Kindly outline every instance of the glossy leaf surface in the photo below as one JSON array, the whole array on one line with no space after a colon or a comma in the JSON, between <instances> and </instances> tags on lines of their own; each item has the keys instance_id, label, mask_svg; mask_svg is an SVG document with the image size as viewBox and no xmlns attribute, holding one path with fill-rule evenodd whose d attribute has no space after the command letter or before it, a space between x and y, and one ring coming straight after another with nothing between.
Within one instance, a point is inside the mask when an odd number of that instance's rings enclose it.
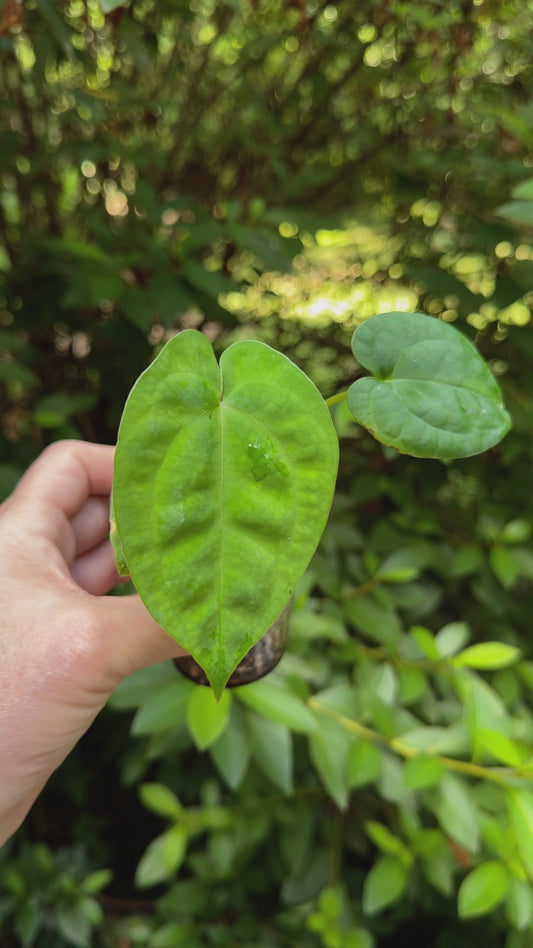
<instances>
[{"instance_id":1,"label":"glossy leaf surface","mask_svg":"<svg viewBox=\"0 0 533 948\"><path fill-rule=\"evenodd\" d=\"M478 811L467 786L463 781L447 772L439 784L435 807L435 811L440 823L449 836L471 852L476 852L479 845L479 828Z\"/></svg>"},{"instance_id":2,"label":"glossy leaf surface","mask_svg":"<svg viewBox=\"0 0 533 948\"><path fill-rule=\"evenodd\" d=\"M240 701L255 712L269 719L286 726L298 733L311 733L317 730L317 724L315 718L303 700L281 679L275 673L250 685L240 687L237 693Z\"/></svg>"},{"instance_id":3,"label":"glossy leaf surface","mask_svg":"<svg viewBox=\"0 0 533 948\"><path fill-rule=\"evenodd\" d=\"M495 860L479 865L468 874L461 884L458 894L458 910L460 918L469 918L485 914L493 909L506 895L510 879L508 871L502 862Z\"/></svg>"},{"instance_id":4,"label":"glossy leaf surface","mask_svg":"<svg viewBox=\"0 0 533 948\"><path fill-rule=\"evenodd\" d=\"M233 790L240 786L248 767L250 759L250 743L246 728L246 722L242 710L236 703L232 701L228 725L224 729L216 741L210 748L210 754L219 772L229 787Z\"/></svg>"},{"instance_id":5,"label":"glossy leaf surface","mask_svg":"<svg viewBox=\"0 0 533 948\"><path fill-rule=\"evenodd\" d=\"M528 881L522 879L512 878L509 883L506 899L506 910L507 916L512 925L519 930L523 930L527 928L531 921L533 913L533 895Z\"/></svg>"},{"instance_id":6,"label":"glossy leaf surface","mask_svg":"<svg viewBox=\"0 0 533 948\"><path fill-rule=\"evenodd\" d=\"M165 880L174 874L180 866L185 858L188 840L185 829L178 825L173 827L163 834L152 840L142 857L137 868L135 878L136 884L140 887L149 887L157 884Z\"/></svg>"},{"instance_id":7,"label":"glossy leaf surface","mask_svg":"<svg viewBox=\"0 0 533 948\"><path fill-rule=\"evenodd\" d=\"M220 701L216 701L212 691L207 688L197 687L192 690L187 702L186 719L189 730L198 750L203 751L217 740L226 726L231 705L231 696L229 690L223 693Z\"/></svg>"},{"instance_id":8,"label":"glossy leaf surface","mask_svg":"<svg viewBox=\"0 0 533 948\"><path fill-rule=\"evenodd\" d=\"M363 911L365 915L371 915L379 912L387 906L396 903L407 886L409 872L405 864L395 856L388 855L379 857L365 879L363 890Z\"/></svg>"},{"instance_id":9,"label":"glossy leaf surface","mask_svg":"<svg viewBox=\"0 0 533 948\"><path fill-rule=\"evenodd\" d=\"M119 430L113 489L116 528L131 577L149 611L168 633L184 646L204 669L216 693L220 693L236 664L279 616L310 559L325 525L335 485L339 445L325 402L309 379L283 355L258 342L239 342L226 349L218 365L208 339L196 331L184 331L172 339L136 383L128 399Z\"/></svg>"},{"instance_id":10,"label":"glossy leaf surface","mask_svg":"<svg viewBox=\"0 0 533 948\"><path fill-rule=\"evenodd\" d=\"M318 713L317 718L320 727L308 736L310 757L328 793L340 810L345 810L348 803L349 790L347 774L347 756L352 740L351 735L336 722L325 715Z\"/></svg>"},{"instance_id":11,"label":"glossy leaf surface","mask_svg":"<svg viewBox=\"0 0 533 948\"><path fill-rule=\"evenodd\" d=\"M349 750L347 761L347 775L350 788L357 788L368 784L379 778L382 768L382 751L376 746L366 741L356 741Z\"/></svg>"},{"instance_id":12,"label":"glossy leaf surface","mask_svg":"<svg viewBox=\"0 0 533 948\"><path fill-rule=\"evenodd\" d=\"M533 795L529 790L510 788L506 795L507 808L518 848L528 875L533 877Z\"/></svg>"},{"instance_id":13,"label":"glossy leaf surface","mask_svg":"<svg viewBox=\"0 0 533 948\"><path fill-rule=\"evenodd\" d=\"M246 719L250 742L254 759L267 778L284 793L292 793L293 787L293 744L291 732L287 726L274 721L263 718L252 712L247 712Z\"/></svg>"},{"instance_id":14,"label":"glossy leaf surface","mask_svg":"<svg viewBox=\"0 0 533 948\"><path fill-rule=\"evenodd\" d=\"M468 647L453 659L453 664L457 667L468 667L487 670L492 669L504 668L516 662L520 657L520 651L517 647L501 642L496 641L481 643Z\"/></svg>"},{"instance_id":15,"label":"glossy leaf surface","mask_svg":"<svg viewBox=\"0 0 533 948\"><path fill-rule=\"evenodd\" d=\"M143 783L139 789L139 795L142 802L148 809L160 816L167 819L177 820L184 811L178 799L171 789L163 784L153 783Z\"/></svg>"},{"instance_id":16,"label":"glossy leaf surface","mask_svg":"<svg viewBox=\"0 0 533 948\"><path fill-rule=\"evenodd\" d=\"M348 405L355 418L379 440L413 456L448 459L471 456L486 450L501 440L510 427L509 416L503 407L500 390L488 367L469 340L447 323L416 313L387 313L372 317L358 327L353 336L352 348L357 361L374 375L355 381L348 391Z\"/></svg>"}]
</instances>

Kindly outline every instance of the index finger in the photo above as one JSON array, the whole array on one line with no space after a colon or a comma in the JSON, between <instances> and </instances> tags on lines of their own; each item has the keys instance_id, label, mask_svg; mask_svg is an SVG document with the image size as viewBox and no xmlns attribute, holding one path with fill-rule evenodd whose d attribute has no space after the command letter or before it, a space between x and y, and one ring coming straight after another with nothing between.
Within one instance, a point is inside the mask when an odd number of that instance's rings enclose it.
<instances>
[{"instance_id":1,"label":"index finger","mask_svg":"<svg viewBox=\"0 0 533 948\"><path fill-rule=\"evenodd\" d=\"M63 554L70 553L71 538L67 534L72 532L68 521L79 510L90 496L108 496L111 490L113 470L114 447L72 440L57 442L47 448L26 472L10 499L11 504L19 506L27 514L30 530L42 533L58 545Z\"/></svg>"}]
</instances>

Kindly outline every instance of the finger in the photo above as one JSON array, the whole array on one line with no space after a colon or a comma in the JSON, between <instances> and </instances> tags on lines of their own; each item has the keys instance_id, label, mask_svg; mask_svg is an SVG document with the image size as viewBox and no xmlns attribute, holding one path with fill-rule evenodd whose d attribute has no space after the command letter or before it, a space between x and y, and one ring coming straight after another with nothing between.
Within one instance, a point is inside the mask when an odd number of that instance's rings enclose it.
<instances>
[{"instance_id":1,"label":"finger","mask_svg":"<svg viewBox=\"0 0 533 948\"><path fill-rule=\"evenodd\" d=\"M27 529L56 543L67 562L72 561L74 540L69 520L80 510L87 499L93 495L108 496L112 485L114 447L75 441L61 441L48 447L26 473L13 493L10 503L19 508L20 515L27 522Z\"/></svg>"},{"instance_id":2,"label":"finger","mask_svg":"<svg viewBox=\"0 0 533 948\"><path fill-rule=\"evenodd\" d=\"M103 596L119 582L121 578L118 573L114 554L110 542L106 540L75 560L71 568L71 576L78 585L86 591L95 596Z\"/></svg>"},{"instance_id":3,"label":"finger","mask_svg":"<svg viewBox=\"0 0 533 948\"><path fill-rule=\"evenodd\" d=\"M106 597L96 601L102 615L99 627L104 630L101 643L101 667L107 669L112 688L123 678L144 667L171 658L186 654L185 650L166 633L153 619L137 595L119 597Z\"/></svg>"},{"instance_id":4,"label":"finger","mask_svg":"<svg viewBox=\"0 0 533 948\"><path fill-rule=\"evenodd\" d=\"M80 510L74 516L71 521L75 542L75 556L79 557L100 544L109 535L109 499L101 497L91 497L85 502Z\"/></svg>"}]
</instances>

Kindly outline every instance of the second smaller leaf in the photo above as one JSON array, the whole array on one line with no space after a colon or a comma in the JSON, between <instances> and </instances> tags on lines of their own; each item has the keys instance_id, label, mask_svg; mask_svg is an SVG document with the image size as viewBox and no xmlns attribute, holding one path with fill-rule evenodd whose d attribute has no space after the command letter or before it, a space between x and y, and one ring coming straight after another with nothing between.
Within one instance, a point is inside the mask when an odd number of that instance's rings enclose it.
<instances>
[{"instance_id":1,"label":"second smaller leaf","mask_svg":"<svg viewBox=\"0 0 533 948\"><path fill-rule=\"evenodd\" d=\"M348 392L348 405L356 420L381 442L409 455L447 460L478 454L498 443L510 428L510 418L503 406L499 387L490 370L471 342L448 323L417 313L387 313L374 316L360 325L352 337L352 350L358 362L372 373L373 378L365 377L354 382Z\"/></svg>"}]
</instances>

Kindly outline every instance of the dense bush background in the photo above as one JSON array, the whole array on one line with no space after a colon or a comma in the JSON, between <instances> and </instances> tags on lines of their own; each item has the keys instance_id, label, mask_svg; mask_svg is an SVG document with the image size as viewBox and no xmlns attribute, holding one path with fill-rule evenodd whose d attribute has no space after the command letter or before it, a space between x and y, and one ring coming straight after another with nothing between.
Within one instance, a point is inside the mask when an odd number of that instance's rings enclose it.
<instances>
[{"instance_id":1,"label":"dense bush background","mask_svg":"<svg viewBox=\"0 0 533 948\"><path fill-rule=\"evenodd\" d=\"M328 530L294 600L289 653L274 676L232 694L217 710L169 665L156 666L125 681L91 731L52 781L21 830L0 854L0 931L2 948L259 946L263 948L386 948L420 941L431 948L461 948L483 938L486 947L529 948L533 931L533 668L530 636L533 581L531 470L533 227L533 7L529 0L313 2L306 0L133 0L125 7L108 0L3 0L0 12L0 484L4 496L46 443L67 436L113 443L126 393L163 340L181 327L200 327L220 350L235 338L255 337L279 347L305 369L327 397L355 376L349 337L361 319L381 311L418 309L455 323L478 344L503 386L515 427L500 447L479 458L446 465L403 458L375 443L336 408L341 447L339 487Z\"/></svg>"}]
</instances>

